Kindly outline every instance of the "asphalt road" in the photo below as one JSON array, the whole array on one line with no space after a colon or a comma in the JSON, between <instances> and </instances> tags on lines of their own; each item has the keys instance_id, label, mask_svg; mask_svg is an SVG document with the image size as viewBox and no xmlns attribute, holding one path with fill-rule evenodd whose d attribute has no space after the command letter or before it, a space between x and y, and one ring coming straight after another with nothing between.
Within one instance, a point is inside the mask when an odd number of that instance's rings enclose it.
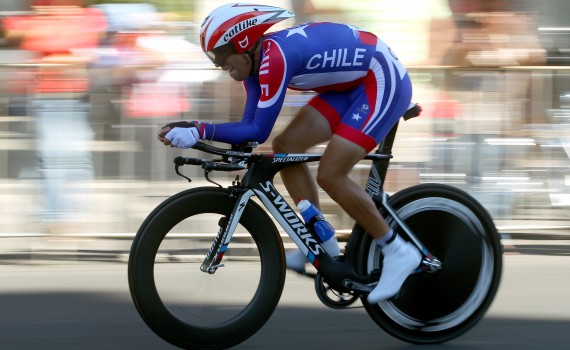
<instances>
[{"instance_id":1,"label":"asphalt road","mask_svg":"<svg viewBox=\"0 0 570 350\"><path fill-rule=\"evenodd\" d=\"M130 299L127 282L126 263L56 262L48 261L22 265L0 265L0 349L108 349L174 349L148 329L138 315ZM497 298L485 318L466 334L448 343L435 346L420 346L423 349L567 349L570 340L570 257L568 248L557 248L555 255L550 248L529 253L506 249L504 275ZM313 349L402 349L421 348L390 337L372 322L358 302L348 310L330 310L319 302L313 290L312 280L289 273L281 301L274 315L259 332L235 349L291 349L297 347Z\"/></svg>"}]
</instances>

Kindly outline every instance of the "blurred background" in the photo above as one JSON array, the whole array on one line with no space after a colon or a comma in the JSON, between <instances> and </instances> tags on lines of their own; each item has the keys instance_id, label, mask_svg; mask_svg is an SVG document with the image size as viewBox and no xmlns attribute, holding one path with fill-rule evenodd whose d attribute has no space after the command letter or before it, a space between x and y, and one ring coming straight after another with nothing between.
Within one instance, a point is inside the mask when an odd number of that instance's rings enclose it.
<instances>
[{"instance_id":1,"label":"blurred background","mask_svg":"<svg viewBox=\"0 0 570 350\"><path fill-rule=\"evenodd\" d=\"M180 119L214 121L240 120L244 101L242 86L212 66L198 45L199 25L208 12L227 1L209 0L100 1L94 0L1 0L0 5L0 220L1 254L46 248L62 240L86 242L95 249L101 240L127 246L148 213L165 198L184 189L205 184L200 168L183 170L194 181L190 184L175 174L172 159L179 155L195 155L196 151L181 151L162 146L154 136L162 125ZM563 0L485 0L356 0L343 2L324 0L279 0L266 3L291 9L297 17L281 23L278 29L309 21L335 21L348 23L373 32L387 42L408 68L414 84L414 101L423 105L423 116L401 123L386 187L389 193L422 182L443 182L463 188L481 201L492 215L501 232L521 231L538 233L570 228L570 16L570 2ZM312 94L289 91L274 133L279 131ZM348 232L354 223L323 194L322 201L325 214L340 233ZM368 174L366 162L353 171L354 178L363 184ZM215 173L213 178L228 185L236 174ZM270 141L256 150L269 152Z\"/></svg>"}]
</instances>

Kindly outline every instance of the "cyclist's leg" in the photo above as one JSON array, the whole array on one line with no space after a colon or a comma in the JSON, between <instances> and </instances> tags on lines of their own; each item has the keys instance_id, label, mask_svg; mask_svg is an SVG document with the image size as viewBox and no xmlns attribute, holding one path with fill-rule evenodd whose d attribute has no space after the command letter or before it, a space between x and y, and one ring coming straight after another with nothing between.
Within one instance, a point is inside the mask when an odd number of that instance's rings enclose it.
<instances>
[{"instance_id":1,"label":"cyclist's leg","mask_svg":"<svg viewBox=\"0 0 570 350\"><path fill-rule=\"evenodd\" d=\"M386 236L390 228L379 213L375 205L363 188L350 179L349 174L355 165L379 144L392 127L396 124L407 108L411 99L411 85L408 78L402 81L408 85L403 89L401 80L394 85L394 78L390 81L382 74L371 71L360 85L355 89L341 94L337 93L325 93L312 100L311 104L327 119L334 134L329 142L319 166L317 177L317 181L321 188L370 234L373 238L380 238ZM401 95L400 90L406 90Z\"/></svg>"},{"instance_id":2,"label":"cyclist's leg","mask_svg":"<svg viewBox=\"0 0 570 350\"><path fill-rule=\"evenodd\" d=\"M329 140L332 134L331 129L327 121L320 112L310 105L306 105L300 109L291 121L280 134L275 137L272 144L274 153L305 153L310 147ZM288 167L280 171L283 182L290 196L295 200L299 198L308 199L319 208L318 190L314 179L306 163L297 165Z\"/></svg>"},{"instance_id":3,"label":"cyclist's leg","mask_svg":"<svg viewBox=\"0 0 570 350\"><path fill-rule=\"evenodd\" d=\"M317 178L319 184L337 203L375 238L382 238L389 233L390 228L378 212L373 202L364 189L352 181L348 175L354 165L364 157L380 143L408 108L411 100L412 91L411 82L407 73L400 77L398 72L395 68L389 69L390 63L379 64L377 61L359 86L346 94L350 104L342 113L341 121L333 128L334 135L328 145L323 158L320 163ZM326 105L334 106L339 110L335 96L323 95L321 99L325 106L318 108L322 111L326 111Z\"/></svg>"},{"instance_id":4,"label":"cyclist's leg","mask_svg":"<svg viewBox=\"0 0 570 350\"><path fill-rule=\"evenodd\" d=\"M349 177L349 173L358 162L366 156L367 152L363 147L338 135L333 135L328 144L318 168L317 179L319 186L374 238L379 238L385 236L388 232L390 228L377 210L375 205L370 197L361 186L356 183Z\"/></svg>"},{"instance_id":5,"label":"cyclist's leg","mask_svg":"<svg viewBox=\"0 0 570 350\"><path fill-rule=\"evenodd\" d=\"M372 72L357 89L350 93L352 104L345 112L339 125L333 129L334 134L329 142L319 166L317 181L321 188L376 239L374 243L382 247L383 258L382 273L378 284L368 297L368 302L375 303L393 296L398 292L405 280L417 267L421 261L421 254L414 246L395 234L378 212L373 202L364 189L351 180L348 175L354 165L376 146L386 135L408 108L411 98L411 83L408 76L404 75L401 80L386 73L377 75ZM334 105L334 100L327 100L327 96L323 96L324 101Z\"/></svg>"},{"instance_id":6,"label":"cyclist's leg","mask_svg":"<svg viewBox=\"0 0 570 350\"><path fill-rule=\"evenodd\" d=\"M306 105L300 109L293 119L281 133L274 138L273 145L273 150L277 153L305 153L310 147L328 140L332 134L330 125L320 112L310 105ZM295 200L299 198L307 199L318 207L320 207L317 187L315 180L310 171L307 164L301 164L288 167L280 171L283 182L290 196ZM286 264L287 268L300 272L304 271L305 265L308 261L306 257L298 248L294 250L286 253ZM337 241L332 239L324 244L328 252L334 255L338 254L339 249Z\"/></svg>"}]
</instances>

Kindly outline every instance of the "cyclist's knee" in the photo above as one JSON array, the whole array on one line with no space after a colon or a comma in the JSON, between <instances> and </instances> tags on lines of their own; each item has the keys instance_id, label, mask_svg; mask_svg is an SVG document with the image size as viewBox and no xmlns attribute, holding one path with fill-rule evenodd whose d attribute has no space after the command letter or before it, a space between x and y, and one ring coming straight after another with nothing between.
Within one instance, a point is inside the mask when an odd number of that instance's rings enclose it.
<instances>
[{"instance_id":1,"label":"cyclist's knee","mask_svg":"<svg viewBox=\"0 0 570 350\"><path fill-rule=\"evenodd\" d=\"M317 183L329 196L333 196L335 191L340 188L343 181L343 176L335 175L331 173L327 173L327 171L319 169L317 173L316 179Z\"/></svg>"},{"instance_id":2,"label":"cyclist's knee","mask_svg":"<svg viewBox=\"0 0 570 350\"><path fill-rule=\"evenodd\" d=\"M272 142L272 148L273 152L278 153L286 153L291 152L291 149L290 142L287 141L287 137L281 133L274 138Z\"/></svg>"},{"instance_id":3,"label":"cyclist's knee","mask_svg":"<svg viewBox=\"0 0 570 350\"><path fill-rule=\"evenodd\" d=\"M272 149L274 153L304 153L309 147L305 147L305 143L300 140L299 139L296 134L288 132L282 132L275 137L272 142Z\"/></svg>"}]
</instances>

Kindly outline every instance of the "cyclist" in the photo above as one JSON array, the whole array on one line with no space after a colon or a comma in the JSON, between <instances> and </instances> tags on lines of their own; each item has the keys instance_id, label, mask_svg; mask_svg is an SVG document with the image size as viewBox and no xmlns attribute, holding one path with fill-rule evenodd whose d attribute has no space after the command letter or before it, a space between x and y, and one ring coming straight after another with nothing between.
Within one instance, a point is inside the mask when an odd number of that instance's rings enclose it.
<instances>
[{"instance_id":1,"label":"cyclist","mask_svg":"<svg viewBox=\"0 0 570 350\"><path fill-rule=\"evenodd\" d=\"M274 153L302 153L318 143L328 142L319 166L315 182L306 163L281 170L282 181L292 198L305 198L318 206L317 184L373 237L382 250L384 258L380 281L368 297L369 303L376 303L396 295L405 280L419 265L421 256L418 250L395 233L384 220L365 191L347 176L353 166L374 149L410 106L412 91L411 82L405 68L386 44L371 33L346 24L326 23L307 23L268 34L263 34L274 24L294 16L291 12L278 7L248 4L227 4L216 9L208 15L201 26L200 38L202 49L215 65L227 71L234 80L243 82L247 97L244 113L240 122L221 123L189 122L185 121L170 123L159 130L158 139L166 145L181 148L191 148L199 139L238 144L248 141L266 142L282 107L287 88L299 90L312 90L319 94L302 107L281 133L275 137L272 145ZM302 270L307 258L300 253L287 255L287 268Z\"/></svg>"}]
</instances>

